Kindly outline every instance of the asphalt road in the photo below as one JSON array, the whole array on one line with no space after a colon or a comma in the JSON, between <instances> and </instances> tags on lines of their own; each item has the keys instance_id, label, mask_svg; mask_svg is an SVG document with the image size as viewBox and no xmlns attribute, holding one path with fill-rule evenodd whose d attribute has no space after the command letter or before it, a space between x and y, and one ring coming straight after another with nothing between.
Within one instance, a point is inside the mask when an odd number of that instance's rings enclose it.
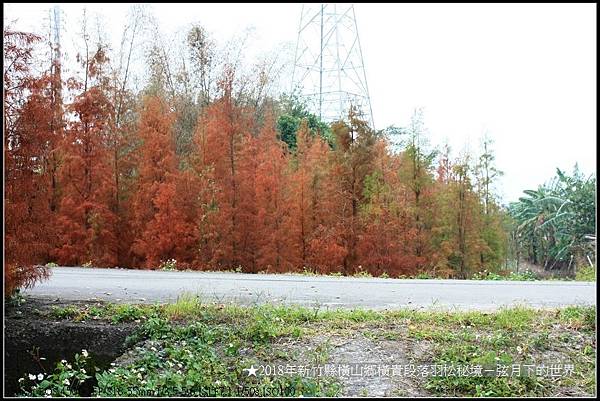
<instances>
[{"instance_id":1,"label":"asphalt road","mask_svg":"<svg viewBox=\"0 0 600 401\"><path fill-rule=\"evenodd\" d=\"M393 279L265 274L251 274L212 272L183 272L59 267L53 269L51 279L23 292L32 296L66 300L106 300L114 302L147 303L175 301L182 293L199 294L202 298L219 302L234 302L247 305L267 302L319 306L323 308L355 308L384 309L411 308L476 310L490 310L509 305L523 305L541 308L550 308L571 305L596 304L596 283L548 281L522 282L508 281L442 280Z\"/></svg>"}]
</instances>

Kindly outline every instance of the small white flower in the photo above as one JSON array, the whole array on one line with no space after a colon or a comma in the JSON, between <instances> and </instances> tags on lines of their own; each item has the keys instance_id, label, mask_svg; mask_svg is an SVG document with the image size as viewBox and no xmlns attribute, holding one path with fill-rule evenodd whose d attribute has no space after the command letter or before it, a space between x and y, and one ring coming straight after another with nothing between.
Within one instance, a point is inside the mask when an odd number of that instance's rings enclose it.
<instances>
[{"instance_id":1,"label":"small white flower","mask_svg":"<svg viewBox=\"0 0 600 401\"><path fill-rule=\"evenodd\" d=\"M141 373L138 373L137 376L139 379L142 379L142 377Z\"/></svg>"},{"instance_id":2,"label":"small white flower","mask_svg":"<svg viewBox=\"0 0 600 401\"><path fill-rule=\"evenodd\" d=\"M84 357L88 357L88 353L87 350L83 349L82 352L82 354Z\"/></svg>"},{"instance_id":3,"label":"small white flower","mask_svg":"<svg viewBox=\"0 0 600 401\"><path fill-rule=\"evenodd\" d=\"M62 364L66 364L68 362L66 360L62 359L61 362Z\"/></svg>"},{"instance_id":4,"label":"small white flower","mask_svg":"<svg viewBox=\"0 0 600 401\"><path fill-rule=\"evenodd\" d=\"M181 368L183 367L181 363L177 363L177 365L180 369Z\"/></svg>"},{"instance_id":5,"label":"small white flower","mask_svg":"<svg viewBox=\"0 0 600 401\"><path fill-rule=\"evenodd\" d=\"M43 381L44 375L41 373L37 375L37 379L41 381L42 379Z\"/></svg>"},{"instance_id":6,"label":"small white flower","mask_svg":"<svg viewBox=\"0 0 600 401\"><path fill-rule=\"evenodd\" d=\"M29 374L28 376L30 380L35 380L36 378L37 377L33 374Z\"/></svg>"},{"instance_id":7,"label":"small white flower","mask_svg":"<svg viewBox=\"0 0 600 401\"><path fill-rule=\"evenodd\" d=\"M158 350L154 347L151 347L151 350L155 352Z\"/></svg>"},{"instance_id":8,"label":"small white flower","mask_svg":"<svg viewBox=\"0 0 600 401\"><path fill-rule=\"evenodd\" d=\"M46 394L50 395L51 393L51 389L47 389L46 392Z\"/></svg>"},{"instance_id":9,"label":"small white flower","mask_svg":"<svg viewBox=\"0 0 600 401\"><path fill-rule=\"evenodd\" d=\"M143 380L139 383L144 384L148 383L144 380Z\"/></svg>"},{"instance_id":10,"label":"small white flower","mask_svg":"<svg viewBox=\"0 0 600 401\"><path fill-rule=\"evenodd\" d=\"M117 370L113 368L109 369L110 374L111 373L113 373Z\"/></svg>"},{"instance_id":11,"label":"small white flower","mask_svg":"<svg viewBox=\"0 0 600 401\"><path fill-rule=\"evenodd\" d=\"M113 362L112 361L110 365L112 366L114 366L117 365Z\"/></svg>"},{"instance_id":12,"label":"small white flower","mask_svg":"<svg viewBox=\"0 0 600 401\"><path fill-rule=\"evenodd\" d=\"M178 370L176 373L180 375L182 374L181 370Z\"/></svg>"},{"instance_id":13,"label":"small white flower","mask_svg":"<svg viewBox=\"0 0 600 401\"><path fill-rule=\"evenodd\" d=\"M143 368L142 366L139 370L140 372L144 372L145 370L144 366Z\"/></svg>"},{"instance_id":14,"label":"small white flower","mask_svg":"<svg viewBox=\"0 0 600 401\"><path fill-rule=\"evenodd\" d=\"M68 386L69 384L70 386L70 383L68 379L64 379L63 383Z\"/></svg>"},{"instance_id":15,"label":"small white flower","mask_svg":"<svg viewBox=\"0 0 600 401\"><path fill-rule=\"evenodd\" d=\"M86 370L82 368L82 369L79 370L84 374L86 373Z\"/></svg>"},{"instance_id":16,"label":"small white flower","mask_svg":"<svg viewBox=\"0 0 600 401\"><path fill-rule=\"evenodd\" d=\"M219 386L221 383L220 379L219 381L218 379L216 382L215 380L215 385Z\"/></svg>"}]
</instances>

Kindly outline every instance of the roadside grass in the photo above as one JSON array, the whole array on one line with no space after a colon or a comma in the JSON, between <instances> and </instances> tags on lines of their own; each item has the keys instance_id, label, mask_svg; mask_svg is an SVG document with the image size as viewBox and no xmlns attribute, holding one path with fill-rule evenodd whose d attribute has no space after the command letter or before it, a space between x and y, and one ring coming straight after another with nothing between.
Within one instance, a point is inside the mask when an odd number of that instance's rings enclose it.
<instances>
[{"instance_id":1,"label":"roadside grass","mask_svg":"<svg viewBox=\"0 0 600 401\"><path fill-rule=\"evenodd\" d=\"M466 367L479 367L496 372L509 372L507 376L468 375L427 376L417 379L417 385L429 394L443 396L595 396L596 307L575 306L554 310L537 310L524 307L503 308L497 311L420 311L407 309L388 311L329 309L265 304L248 307L203 301L197 294L183 294L174 304L156 305L101 304L54 308L51 313L52 318L77 320L102 319L114 324L134 321L139 323L138 329L127 341L130 351L118 359L113 367L97 374L98 384L93 395L104 396L130 396L138 394L167 396L184 395L203 395L208 389L224 396L248 395L335 396L341 394L342 384L333 377L306 377L299 374L270 376L266 375L249 376L246 369L276 362L297 360L297 353L284 345L289 343L302 344L323 334L348 339L358 335L373 341L388 341L414 344L408 350L428 343L430 351L415 357L416 363L425 366L443 365L457 372ZM534 374L513 376L511 372L517 365L522 369L527 364L536 366L556 364L573 365L572 374L555 377ZM304 357L313 364L326 363L331 349L325 344L307 351ZM249 389L255 393L244 394Z\"/></svg>"},{"instance_id":2,"label":"roadside grass","mask_svg":"<svg viewBox=\"0 0 600 401\"><path fill-rule=\"evenodd\" d=\"M191 395L220 395L225 396L248 395L336 396L339 392L339 385L332 379L304 377L300 375L274 376L249 376L247 369L254 366L258 367L283 355L271 352L269 345L279 337L299 337L302 333L299 323L311 318L306 310L288 310L270 306L246 308L234 305L203 304L198 296L186 294L180 297L176 303L160 306L157 312L146 320L134 335L134 341L138 344L127 357L126 362L97 375L98 385L95 395L127 396L142 393L164 396Z\"/></svg>"},{"instance_id":3,"label":"roadside grass","mask_svg":"<svg viewBox=\"0 0 600 401\"><path fill-rule=\"evenodd\" d=\"M240 325L210 325L199 320L180 326L165 318L151 318L142 328L143 343L132 350L123 363L97 375L98 383L95 395L104 396L125 396L143 393L165 396L196 395L211 395L234 396L239 392L251 388L259 395L279 395L332 396L337 394L338 388L332 381L315 379L298 376L283 376L271 377L263 375L251 376L247 373L247 369L264 363L264 358L260 358L260 353L266 349L261 346L278 334L276 330L262 325L248 329ZM241 351L254 347L254 353L245 353ZM205 393L212 390L215 394Z\"/></svg>"},{"instance_id":4,"label":"roadside grass","mask_svg":"<svg viewBox=\"0 0 600 401\"><path fill-rule=\"evenodd\" d=\"M596 350L595 325L596 307L569 307L556 311L538 311L525 308L504 309L496 313L481 313L457 314L440 327L439 321L422 321L409 331L409 336L419 339L426 338L434 343L433 364L451 366L458 373L460 368L479 366L490 371L490 375L475 376L447 375L428 378L424 386L435 395L512 397L519 396L595 395L595 361L593 357ZM544 365L548 368L551 364L573 365L573 374L552 377L547 373L538 375L537 371L525 376L527 365ZM561 337L565 342L555 340Z\"/></svg>"},{"instance_id":5,"label":"roadside grass","mask_svg":"<svg viewBox=\"0 0 600 401\"><path fill-rule=\"evenodd\" d=\"M163 313L169 318L173 320L177 320L191 317L199 313L202 305L199 296L186 293L180 296L175 303L165 305L163 309Z\"/></svg>"},{"instance_id":6,"label":"roadside grass","mask_svg":"<svg viewBox=\"0 0 600 401\"><path fill-rule=\"evenodd\" d=\"M84 312L77 307L73 305L69 305L64 307L60 307L54 306L51 312L52 317L59 319L69 319L78 321L83 320L79 318Z\"/></svg>"},{"instance_id":7,"label":"roadside grass","mask_svg":"<svg viewBox=\"0 0 600 401\"><path fill-rule=\"evenodd\" d=\"M596 268L592 266L587 265L579 268L576 273L575 278L576 281L588 281L595 282L596 280Z\"/></svg>"}]
</instances>

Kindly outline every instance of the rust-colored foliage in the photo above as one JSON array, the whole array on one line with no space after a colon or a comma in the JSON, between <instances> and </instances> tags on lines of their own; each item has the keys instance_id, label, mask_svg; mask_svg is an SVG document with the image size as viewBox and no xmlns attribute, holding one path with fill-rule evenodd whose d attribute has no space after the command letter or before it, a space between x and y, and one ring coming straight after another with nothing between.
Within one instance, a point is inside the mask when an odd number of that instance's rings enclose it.
<instances>
[{"instance_id":1,"label":"rust-colored foliage","mask_svg":"<svg viewBox=\"0 0 600 401\"><path fill-rule=\"evenodd\" d=\"M148 268L157 268L161 263L170 259L176 259L181 266L188 266L196 258L193 249L197 241L196 229L193 221L194 213L186 209L188 198L179 194L189 194L190 176L180 176L177 166L172 135L173 114L169 112L167 106L160 98L152 96L145 99L144 106L141 114L138 135L142 143L139 150L140 158L138 166L139 172L136 191L133 197L132 208L134 240L131 248L137 264Z\"/></svg>"},{"instance_id":2,"label":"rust-colored foliage","mask_svg":"<svg viewBox=\"0 0 600 401\"><path fill-rule=\"evenodd\" d=\"M420 258L415 254L413 245L417 234L417 230L407 204L409 191L402 184L397 173L400 162L398 155L391 154L383 140L378 140L374 147L375 157L373 165L375 171L366 177L363 193L365 198L361 206L361 217L364 223L358 247L358 262L361 267L376 275L385 273L391 276L410 275L417 273L417 266L424 262L424 258Z\"/></svg>"},{"instance_id":3,"label":"rust-colored foliage","mask_svg":"<svg viewBox=\"0 0 600 401\"><path fill-rule=\"evenodd\" d=\"M335 228L345 250L342 263L344 273L354 273L357 268L357 250L360 233L362 229L362 222L359 216L359 209L364 200L364 187L366 178L373 172L374 148L376 141L375 134L365 121L358 118L355 109L350 109L348 122L338 122L333 124L332 128L336 137L337 148L335 154L335 163L333 174L338 185L334 190L340 197L336 210L331 210L333 214L337 212L338 222Z\"/></svg>"},{"instance_id":4,"label":"rust-colored foliage","mask_svg":"<svg viewBox=\"0 0 600 401\"><path fill-rule=\"evenodd\" d=\"M86 55L78 57L85 77L67 81L69 103L63 105L59 64L53 66L52 73L35 77L31 71L32 47L39 37L5 30L4 113L6 192L6 291L30 284L46 273L34 265L51 261L66 265L117 266L154 269L173 258L181 268L279 272L298 271L386 274L393 277L424 272L445 277L465 277L500 260L496 232L501 230L499 206L483 207L482 197L493 203L489 193L479 193L483 185L466 160L452 162L447 147L434 167L435 154L422 138L425 133L418 115L413 121L402 150L392 147L383 132L374 132L353 108L346 119L326 127L332 131L314 133L309 128L314 116L302 122L293 139L297 146L291 150L278 139L275 125L278 109L274 100L252 91L265 86L264 78L254 90L247 77L238 79L233 68L226 68L217 93L195 99L191 93L181 94L165 68L164 90L158 90L157 82L150 82L142 95L128 91L124 81L112 74L107 46L99 45L94 52L86 41Z\"/></svg>"},{"instance_id":5,"label":"rust-colored foliage","mask_svg":"<svg viewBox=\"0 0 600 401\"><path fill-rule=\"evenodd\" d=\"M5 294L10 296L18 287L31 285L38 280L48 276L48 271L39 265L47 260L49 250L52 242L50 230L52 226L50 175L47 168L48 160L56 145L52 124L53 117L52 113L50 88L52 80L49 76L33 77L31 70L31 57L32 47L40 38L35 35L4 29L4 145L5 191Z\"/></svg>"},{"instance_id":6,"label":"rust-colored foliage","mask_svg":"<svg viewBox=\"0 0 600 401\"><path fill-rule=\"evenodd\" d=\"M480 259L481 252L487 250L487 246L483 238L483 221L478 199L472 189L472 185L469 176L469 167L466 160L462 159L452 163L443 160L444 165L448 166L450 172L447 176L447 185L438 184L438 196L436 196L438 216L437 236L440 240L432 259L433 263L438 269L438 274L466 279L471 274L484 268Z\"/></svg>"},{"instance_id":7,"label":"rust-colored foliage","mask_svg":"<svg viewBox=\"0 0 600 401\"><path fill-rule=\"evenodd\" d=\"M287 256L290 242L285 225L287 210L285 198L286 170L285 144L277 139L273 119L269 116L256 142L257 146L257 165L255 185L257 215L256 216L256 227L257 263L263 269L276 272L282 272L289 271L295 267L287 260Z\"/></svg>"},{"instance_id":8,"label":"rust-colored foliage","mask_svg":"<svg viewBox=\"0 0 600 401\"><path fill-rule=\"evenodd\" d=\"M115 196L115 189L112 183L112 165L110 157L110 148L114 107L108 96L108 78L104 73L108 60L103 46L99 45L94 53L78 58L84 70L84 77L82 81L71 77L67 82L67 86L73 95L73 100L66 108L68 115L64 136L60 150L62 158L58 173L60 183L61 197L58 210L57 225L58 241L52 255L59 264L68 265L78 265L90 262L97 266L113 267L117 265L117 216L112 207Z\"/></svg>"},{"instance_id":9,"label":"rust-colored foliage","mask_svg":"<svg viewBox=\"0 0 600 401\"><path fill-rule=\"evenodd\" d=\"M199 147L198 151L201 156L200 168L210 171L214 184L218 190L214 193L209 210L211 235L203 235L206 242L204 247L210 258L209 265L215 268L237 268L241 266L245 271L256 271L254 239L256 235L253 231L255 222L254 181L256 171L255 148L255 139L251 135L253 128L250 111L236 104L232 93L233 73L229 72L221 83L223 93L221 97L208 107L197 131L196 143Z\"/></svg>"},{"instance_id":10,"label":"rust-colored foliage","mask_svg":"<svg viewBox=\"0 0 600 401\"><path fill-rule=\"evenodd\" d=\"M306 269L325 273L337 271L341 271L344 257L346 252L336 233L336 209L339 205L337 196L334 190L335 186L334 178L331 173L330 150L327 144L318 136L312 136L305 121L303 121L297 135L297 149L294 162L295 168L290 178L288 201L289 216L286 222L287 235L291 239L287 258L294 270Z\"/></svg>"},{"instance_id":11,"label":"rust-colored foliage","mask_svg":"<svg viewBox=\"0 0 600 401\"><path fill-rule=\"evenodd\" d=\"M106 142L107 125L112 111L112 106L102 91L97 87L91 87L76 98L69 109L77 116L68 125L62 151L64 158L60 171L63 195L58 219L59 235L59 244L54 253L59 264L68 265L76 265L91 262L98 266L115 266L117 262L116 217L110 206L114 196L109 149Z\"/></svg>"}]
</instances>

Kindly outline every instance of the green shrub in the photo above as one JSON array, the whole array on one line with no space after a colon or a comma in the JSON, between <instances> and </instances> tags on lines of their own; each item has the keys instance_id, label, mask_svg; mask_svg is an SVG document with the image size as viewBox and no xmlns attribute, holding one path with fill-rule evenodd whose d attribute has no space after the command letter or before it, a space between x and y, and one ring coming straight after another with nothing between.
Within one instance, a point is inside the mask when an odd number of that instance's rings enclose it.
<instances>
[{"instance_id":1,"label":"green shrub","mask_svg":"<svg viewBox=\"0 0 600 401\"><path fill-rule=\"evenodd\" d=\"M69 305L64 307L53 306L51 310L51 316L57 319L73 319L81 313L77 307L73 305Z\"/></svg>"},{"instance_id":2,"label":"green shrub","mask_svg":"<svg viewBox=\"0 0 600 401\"><path fill-rule=\"evenodd\" d=\"M146 316L146 310L142 307L137 305L125 304L111 304L108 313L111 317L112 322L116 324L117 323L138 320Z\"/></svg>"}]
</instances>

